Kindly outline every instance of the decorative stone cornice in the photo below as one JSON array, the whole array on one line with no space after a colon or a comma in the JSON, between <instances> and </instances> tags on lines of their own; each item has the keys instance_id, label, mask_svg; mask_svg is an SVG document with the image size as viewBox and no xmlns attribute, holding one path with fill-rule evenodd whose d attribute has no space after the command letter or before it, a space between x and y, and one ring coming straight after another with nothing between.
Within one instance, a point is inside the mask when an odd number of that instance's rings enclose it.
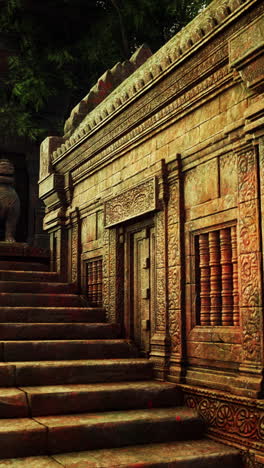
<instances>
[{"instance_id":1,"label":"decorative stone cornice","mask_svg":"<svg viewBox=\"0 0 264 468\"><path fill-rule=\"evenodd\" d=\"M119 61L111 70L107 70L98 80L96 84L72 111L69 118L66 120L64 129L65 133L64 137L69 137L79 125L86 115L98 106L109 94L138 68L152 55L152 53L148 46L144 44L132 55L130 59L120 63Z\"/></svg>"},{"instance_id":2,"label":"decorative stone cornice","mask_svg":"<svg viewBox=\"0 0 264 468\"><path fill-rule=\"evenodd\" d=\"M82 102L74 109L75 121L80 123L69 138L70 129L64 137L64 141L51 155L51 161L54 163L59 159L73 147L80 143L89 135L93 133L117 114L123 110L129 103L151 87L168 72L189 56L194 51L208 40L230 21L234 20L237 15L247 7L259 2L261 0L213 0L211 4L178 33L167 43L153 55L144 62L132 75L127 78L108 95L92 110L84 117L83 106Z\"/></svg>"},{"instance_id":3,"label":"decorative stone cornice","mask_svg":"<svg viewBox=\"0 0 264 468\"><path fill-rule=\"evenodd\" d=\"M255 91L253 92L262 93L264 89L264 16L262 15L233 36L229 42L229 52L230 68L233 69L235 79L238 77L243 80L248 89Z\"/></svg>"}]
</instances>

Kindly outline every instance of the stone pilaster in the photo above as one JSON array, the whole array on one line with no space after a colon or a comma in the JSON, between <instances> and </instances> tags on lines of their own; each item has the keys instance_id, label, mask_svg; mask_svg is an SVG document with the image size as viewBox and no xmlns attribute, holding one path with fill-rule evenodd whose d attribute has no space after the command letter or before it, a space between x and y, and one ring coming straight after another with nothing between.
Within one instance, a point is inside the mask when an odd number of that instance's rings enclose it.
<instances>
[{"instance_id":1,"label":"stone pilaster","mask_svg":"<svg viewBox=\"0 0 264 468\"><path fill-rule=\"evenodd\" d=\"M182 265L182 255L181 228L183 224L183 219L181 216L181 197L180 174L180 156L168 166L168 183L169 191L167 224L168 246L168 331L170 339L169 379L180 383L183 372L184 348L183 323L183 310L182 306L183 300Z\"/></svg>"},{"instance_id":2,"label":"stone pilaster","mask_svg":"<svg viewBox=\"0 0 264 468\"><path fill-rule=\"evenodd\" d=\"M263 357L263 298L262 300L263 288L262 261L260 231L260 216L258 195L259 191L258 167L257 152L253 146L247 146L237 152L238 160L238 205L239 213L237 234L238 254L239 287L240 307L240 316L242 331L242 361L240 365L240 375L239 379L241 387L246 389L247 396L258 397L261 391L262 381Z\"/></svg>"}]
</instances>

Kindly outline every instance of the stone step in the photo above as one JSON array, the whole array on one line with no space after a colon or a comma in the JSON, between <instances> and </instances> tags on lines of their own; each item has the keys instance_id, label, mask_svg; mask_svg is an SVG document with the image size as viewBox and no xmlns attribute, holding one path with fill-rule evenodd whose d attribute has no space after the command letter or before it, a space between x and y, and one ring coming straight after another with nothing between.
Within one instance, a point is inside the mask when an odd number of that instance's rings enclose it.
<instances>
[{"instance_id":1,"label":"stone step","mask_svg":"<svg viewBox=\"0 0 264 468\"><path fill-rule=\"evenodd\" d=\"M47 282L40 282L18 281L0 281L0 292L7 293L34 293L57 294L77 294L77 286L73 283L59 283L55 282L51 283Z\"/></svg>"},{"instance_id":2,"label":"stone step","mask_svg":"<svg viewBox=\"0 0 264 468\"><path fill-rule=\"evenodd\" d=\"M0 292L0 306L9 306L16 307L20 305L33 307L37 307L41 306L46 307L63 307L80 307L85 305L85 302L82 297L74 294L46 294L18 293L6 293Z\"/></svg>"},{"instance_id":3,"label":"stone step","mask_svg":"<svg viewBox=\"0 0 264 468\"><path fill-rule=\"evenodd\" d=\"M55 416L35 417L35 421L47 428L48 448L48 454L93 449L119 447L127 445L133 445L143 443L153 443L177 440L183 440L187 438L195 438L202 435L204 431L204 423L192 409L180 407L172 407L174 408L142 409L96 413L88 413L63 416Z\"/></svg>"},{"instance_id":4,"label":"stone step","mask_svg":"<svg viewBox=\"0 0 264 468\"><path fill-rule=\"evenodd\" d=\"M9 243L1 241L0 244L0 258L3 260L8 260L11 258L30 261L32 258L33 262L37 260L43 263L48 263L50 258L50 250L48 249L29 245L25 243L21 243L15 242Z\"/></svg>"},{"instance_id":5,"label":"stone step","mask_svg":"<svg viewBox=\"0 0 264 468\"><path fill-rule=\"evenodd\" d=\"M41 455L47 453L47 436L46 431L48 430L44 426L32 419L28 418L19 418L15 419L5 419L1 420L0 433L0 450L1 458L22 457L30 455Z\"/></svg>"},{"instance_id":6,"label":"stone step","mask_svg":"<svg viewBox=\"0 0 264 468\"><path fill-rule=\"evenodd\" d=\"M43 281L52 282L58 282L59 280L59 275L57 272L41 271L30 271L0 270L0 281L10 281L37 282L45 282Z\"/></svg>"},{"instance_id":7,"label":"stone step","mask_svg":"<svg viewBox=\"0 0 264 468\"><path fill-rule=\"evenodd\" d=\"M29 411L27 397L25 392L17 388L0 388L0 418L24 418L29 416Z\"/></svg>"},{"instance_id":8,"label":"stone step","mask_svg":"<svg viewBox=\"0 0 264 468\"><path fill-rule=\"evenodd\" d=\"M13 260L0 260L0 270L8 270L25 271L29 271L48 272L49 270L49 266L42 263L36 262L17 261Z\"/></svg>"},{"instance_id":9,"label":"stone step","mask_svg":"<svg viewBox=\"0 0 264 468\"><path fill-rule=\"evenodd\" d=\"M178 441L145 445L128 446L119 448L105 449L77 452L65 454L55 454L51 457L46 456L22 458L5 460L0 460L0 468L78 468L118 468L116 467L131 468L141 467L148 468L221 468L241 468L242 461L238 450L232 448L211 440L205 439L200 440Z\"/></svg>"},{"instance_id":10,"label":"stone step","mask_svg":"<svg viewBox=\"0 0 264 468\"><path fill-rule=\"evenodd\" d=\"M27 400L30 407L30 413L33 417L38 416L87 412L147 408L174 406L182 404L182 394L175 384L155 381L144 381L136 382L131 381L127 382L85 384L77 385L51 386L26 387L22 387L23 392L27 395ZM0 391L0 400L3 406L5 400ZM4 415L9 412L4 405Z\"/></svg>"},{"instance_id":11,"label":"stone step","mask_svg":"<svg viewBox=\"0 0 264 468\"><path fill-rule=\"evenodd\" d=\"M241 468L242 461L238 450L207 439L202 439L198 440L178 441L172 442L116 448L95 450L75 453L54 455L52 460L56 460L65 468L115 468L120 467L133 468L137 467L174 468L224 468ZM32 465L26 465L28 468ZM19 464L16 468L20 468Z\"/></svg>"},{"instance_id":12,"label":"stone step","mask_svg":"<svg viewBox=\"0 0 264 468\"><path fill-rule=\"evenodd\" d=\"M52 457L46 456L32 456L34 457L18 458L0 459L0 468L55 468L62 468L63 465L55 461ZM75 466L75 468L79 468L77 467Z\"/></svg>"},{"instance_id":13,"label":"stone step","mask_svg":"<svg viewBox=\"0 0 264 468\"><path fill-rule=\"evenodd\" d=\"M105 311L103 308L89 307L0 307L0 323L7 323L14 322L23 323L27 322L36 323L45 323L50 322L54 323L61 322L99 322L105 322Z\"/></svg>"},{"instance_id":14,"label":"stone step","mask_svg":"<svg viewBox=\"0 0 264 468\"><path fill-rule=\"evenodd\" d=\"M129 358L138 357L138 349L130 342L125 340L117 339L98 340L52 340L30 341L4 341L0 342L0 359L5 362L16 361L31 361L33 355L36 360L44 361L51 360L65 360L69 359L74 360L116 358Z\"/></svg>"},{"instance_id":15,"label":"stone step","mask_svg":"<svg viewBox=\"0 0 264 468\"><path fill-rule=\"evenodd\" d=\"M60 385L81 384L105 382L148 380L153 377L153 373L152 364L150 360L142 358L121 359L116 359L71 360L65 361L47 361L11 362L4 364L0 364L0 377L3 386L8 387L14 385L18 387L42 385Z\"/></svg>"},{"instance_id":16,"label":"stone step","mask_svg":"<svg viewBox=\"0 0 264 468\"><path fill-rule=\"evenodd\" d=\"M22 418L31 415L32 417L39 416L66 414L100 411L146 408L150 409L160 407L176 406L182 404L182 395L175 385L169 383L153 381L128 382L84 384L75 385L46 386L11 388L0 388L0 418Z\"/></svg>"},{"instance_id":17,"label":"stone step","mask_svg":"<svg viewBox=\"0 0 264 468\"><path fill-rule=\"evenodd\" d=\"M102 323L0 323L0 340L57 340L92 339L120 338L120 327L118 324Z\"/></svg>"}]
</instances>

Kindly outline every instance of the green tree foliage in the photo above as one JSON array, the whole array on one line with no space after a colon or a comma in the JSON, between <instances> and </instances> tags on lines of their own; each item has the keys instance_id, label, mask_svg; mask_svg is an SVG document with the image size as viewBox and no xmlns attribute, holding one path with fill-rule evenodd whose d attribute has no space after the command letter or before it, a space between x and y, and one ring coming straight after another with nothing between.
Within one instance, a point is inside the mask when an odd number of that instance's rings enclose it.
<instances>
[{"instance_id":1,"label":"green tree foliage","mask_svg":"<svg viewBox=\"0 0 264 468\"><path fill-rule=\"evenodd\" d=\"M0 41L9 52L9 64L7 74L3 75L0 92L0 132L4 134L25 136L38 141L48 134L61 132L64 121L71 109L88 91L107 68L111 68L116 62L129 58L138 46L145 41L154 52L194 17L210 0L48 0L44 2L33 0L0 0Z\"/></svg>"}]
</instances>

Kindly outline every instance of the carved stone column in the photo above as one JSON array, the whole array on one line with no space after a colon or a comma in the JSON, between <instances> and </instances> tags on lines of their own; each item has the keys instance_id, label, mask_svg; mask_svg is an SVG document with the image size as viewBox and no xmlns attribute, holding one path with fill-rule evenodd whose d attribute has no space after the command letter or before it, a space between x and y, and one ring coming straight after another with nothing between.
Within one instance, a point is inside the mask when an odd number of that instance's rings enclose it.
<instances>
[{"instance_id":1,"label":"carved stone column","mask_svg":"<svg viewBox=\"0 0 264 468\"><path fill-rule=\"evenodd\" d=\"M239 284L240 309L242 332L242 361L240 367L240 383L247 391L247 396L258 397L261 391L262 381L263 357L263 301L262 296L263 288L260 231L258 170L257 153L254 147L248 146L241 149L238 153L238 189L239 203L238 236L238 258Z\"/></svg>"},{"instance_id":2,"label":"carved stone column","mask_svg":"<svg viewBox=\"0 0 264 468\"><path fill-rule=\"evenodd\" d=\"M76 283L80 288L81 282L80 262L81 254L81 222L78 208L76 208L69 210L68 217L69 221L67 227L68 232L64 242L68 244L68 259L64 261L68 264L68 281ZM67 257L67 255L64 256Z\"/></svg>"},{"instance_id":3,"label":"carved stone column","mask_svg":"<svg viewBox=\"0 0 264 468\"><path fill-rule=\"evenodd\" d=\"M120 229L116 228L109 229L106 229L104 233L103 278L103 305L107 312L107 318L109 322L116 323L120 323L120 319L122 311L121 309L123 298L123 275L122 266L123 262L122 243L122 234L118 234Z\"/></svg>"},{"instance_id":4,"label":"carved stone column","mask_svg":"<svg viewBox=\"0 0 264 468\"><path fill-rule=\"evenodd\" d=\"M180 382L183 374L184 348L183 323L183 310L182 306L183 296L182 269L182 256L181 229L183 222L181 215L181 198L180 175L180 157L178 156L176 161L169 164L168 171L168 185L169 189L168 210L167 224L168 246L168 314L169 318L168 323L168 327L170 339L170 357L169 380L177 382Z\"/></svg>"}]
</instances>

